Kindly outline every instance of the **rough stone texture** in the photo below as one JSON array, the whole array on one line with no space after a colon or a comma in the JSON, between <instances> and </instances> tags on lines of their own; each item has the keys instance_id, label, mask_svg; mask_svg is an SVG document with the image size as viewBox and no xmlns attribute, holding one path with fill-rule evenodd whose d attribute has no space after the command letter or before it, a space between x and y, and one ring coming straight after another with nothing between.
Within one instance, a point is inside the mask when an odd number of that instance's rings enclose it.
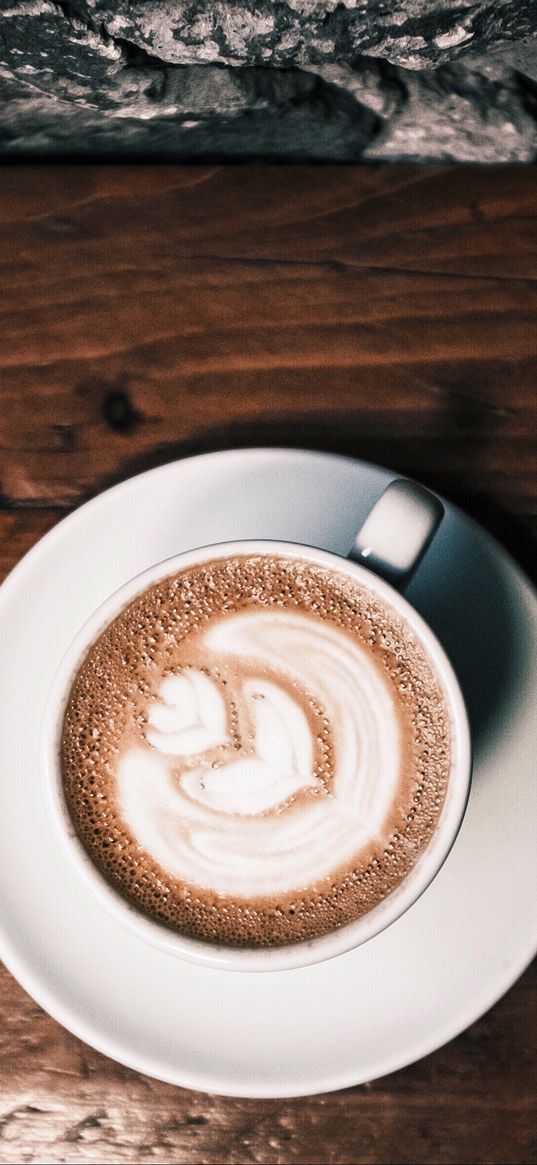
<instances>
[{"instance_id":1,"label":"rough stone texture","mask_svg":"<svg viewBox=\"0 0 537 1165\"><path fill-rule=\"evenodd\" d=\"M3 8L13 14L11 19L22 20L29 14L64 12L78 30L92 38L105 38L129 52L134 47L160 62L185 65L194 63L300 65L331 60L352 61L361 54L384 57L393 63L412 68L431 67L461 54L473 43L482 48L503 39L519 40L537 30L537 14L533 0L133 0L47 0L19 4L3 0Z\"/></svg>"},{"instance_id":2,"label":"rough stone texture","mask_svg":"<svg viewBox=\"0 0 537 1165\"><path fill-rule=\"evenodd\" d=\"M489 162L532 161L537 155L537 2L525 0L291 0L109 0L26 0L0 0L0 152L6 158L55 155L73 157L133 155L141 157L360 160L480 161Z\"/></svg>"}]
</instances>

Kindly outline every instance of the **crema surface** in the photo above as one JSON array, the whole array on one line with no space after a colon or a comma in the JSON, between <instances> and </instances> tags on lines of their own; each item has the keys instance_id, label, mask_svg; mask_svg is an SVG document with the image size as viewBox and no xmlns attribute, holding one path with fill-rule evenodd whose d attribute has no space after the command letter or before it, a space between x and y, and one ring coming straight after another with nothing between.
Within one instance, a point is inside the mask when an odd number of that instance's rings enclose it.
<instances>
[{"instance_id":1,"label":"crema surface","mask_svg":"<svg viewBox=\"0 0 537 1165\"><path fill-rule=\"evenodd\" d=\"M192 936L239 946L278 945L314 937L351 921L374 907L406 877L433 834L445 796L450 770L450 729L445 697L423 646L402 618L372 592L345 575L298 559L255 554L215 560L158 582L129 604L93 644L73 683L63 725L62 760L66 798L78 834L97 866L117 890L152 918Z\"/></svg>"}]
</instances>

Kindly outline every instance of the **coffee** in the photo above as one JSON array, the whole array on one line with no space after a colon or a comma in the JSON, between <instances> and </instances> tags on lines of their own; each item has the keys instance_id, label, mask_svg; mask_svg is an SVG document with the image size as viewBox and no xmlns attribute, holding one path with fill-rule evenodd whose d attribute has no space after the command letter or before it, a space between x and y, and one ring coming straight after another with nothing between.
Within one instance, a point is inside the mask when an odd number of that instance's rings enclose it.
<instances>
[{"instance_id":1,"label":"coffee","mask_svg":"<svg viewBox=\"0 0 537 1165\"><path fill-rule=\"evenodd\" d=\"M89 650L72 683L64 719L61 746L64 793L75 828L90 857L114 888L146 915L183 934L235 947L276 946L311 939L358 919L386 898L410 873L437 828L449 781L451 729L446 697L425 648L403 617L360 581L312 561L269 553L216 558L154 583L121 611Z\"/></svg>"}]
</instances>

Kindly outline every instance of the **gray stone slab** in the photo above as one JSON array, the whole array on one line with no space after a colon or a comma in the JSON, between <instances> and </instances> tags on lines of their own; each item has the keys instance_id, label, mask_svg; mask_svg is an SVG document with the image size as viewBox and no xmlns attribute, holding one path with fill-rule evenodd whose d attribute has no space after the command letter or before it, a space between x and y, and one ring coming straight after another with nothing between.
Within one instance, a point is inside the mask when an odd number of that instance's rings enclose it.
<instances>
[{"instance_id":1,"label":"gray stone slab","mask_svg":"<svg viewBox=\"0 0 537 1165\"><path fill-rule=\"evenodd\" d=\"M459 0L241 0L136 0L73 0L69 2L0 0L0 154L5 158L58 155L67 157L112 156L340 161L533 161L537 153L537 0L475 1Z\"/></svg>"}]
</instances>

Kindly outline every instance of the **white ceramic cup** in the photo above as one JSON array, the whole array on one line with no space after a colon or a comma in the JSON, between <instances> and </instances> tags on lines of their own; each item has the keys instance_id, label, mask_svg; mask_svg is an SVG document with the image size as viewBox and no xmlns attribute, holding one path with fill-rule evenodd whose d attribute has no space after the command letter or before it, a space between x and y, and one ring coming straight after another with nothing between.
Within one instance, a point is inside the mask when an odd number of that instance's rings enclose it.
<instances>
[{"instance_id":1,"label":"white ceramic cup","mask_svg":"<svg viewBox=\"0 0 537 1165\"><path fill-rule=\"evenodd\" d=\"M213 545L183 553L153 566L123 585L93 613L74 639L55 675L45 710L42 741L49 800L55 826L77 872L106 909L140 938L159 947L162 951L221 969L240 971L286 970L320 962L353 949L381 932L413 905L437 874L452 847L461 824L469 793L471 770L471 749L468 719L459 684L445 652L427 624L396 588L405 584L422 557L444 513L438 498L417 484L397 478L384 492L355 538L347 558L311 547L278 541L241 541ZM214 944L184 936L145 916L114 890L97 869L78 838L65 803L60 762L60 748L63 720L72 682L88 650L109 623L134 598L158 580L210 560L241 554L282 555L332 568L338 575L348 576L390 604L404 618L422 644L445 693L452 732L452 766L445 803L431 841L402 883L372 910L355 921L321 937L280 947L253 949L238 949Z\"/></svg>"}]
</instances>

